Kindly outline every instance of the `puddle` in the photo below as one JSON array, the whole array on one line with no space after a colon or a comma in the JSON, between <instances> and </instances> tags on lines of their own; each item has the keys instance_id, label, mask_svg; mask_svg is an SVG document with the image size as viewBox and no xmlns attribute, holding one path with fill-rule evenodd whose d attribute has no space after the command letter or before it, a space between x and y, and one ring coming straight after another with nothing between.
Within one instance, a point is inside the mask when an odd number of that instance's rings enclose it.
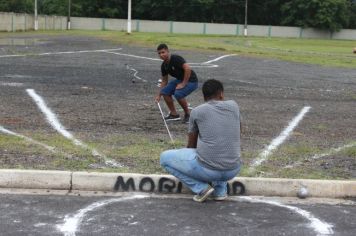
<instances>
[{"instance_id":1,"label":"puddle","mask_svg":"<svg viewBox=\"0 0 356 236\"><path fill-rule=\"evenodd\" d=\"M0 45L5 46L3 45L18 46L30 46L34 45L43 44L44 42L39 39L33 38L0 38Z\"/></svg>"}]
</instances>

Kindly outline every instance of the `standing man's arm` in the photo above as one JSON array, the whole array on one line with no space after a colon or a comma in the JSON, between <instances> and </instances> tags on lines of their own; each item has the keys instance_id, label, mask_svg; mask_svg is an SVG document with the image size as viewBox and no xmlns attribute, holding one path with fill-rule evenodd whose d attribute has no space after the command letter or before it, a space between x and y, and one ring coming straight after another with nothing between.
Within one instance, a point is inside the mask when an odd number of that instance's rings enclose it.
<instances>
[{"instance_id":1,"label":"standing man's arm","mask_svg":"<svg viewBox=\"0 0 356 236\"><path fill-rule=\"evenodd\" d=\"M182 83L178 84L176 88L177 89L181 89L185 87L189 81L189 79L191 75L191 69L189 65L187 64L189 63L184 63L182 66L182 67L184 71L184 75Z\"/></svg>"},{"instance_id":2,"label":"standing man's arm","mask_svg":"<svg viewBox=\"0 0 356 236\"><path fill-rule=\"evenodd\" d=\"M158 93L155 98L155 101L158 102L160 101L161 95L161 89L165 87L168 83L168 74L164 76L162 76L161 80L162 78L162 80Z\"/></svg>"},{"instance_id":3,"label":"standing man's arm","mask_svg":"<svg viewBox=\"0 0 356 236\"><path fill-rule=\"evenodd\" d=\"M197 147L198 133L199 132L192 132L188 134L188 141L187 148L195 148Z\"/></svg>"}]
</instances>

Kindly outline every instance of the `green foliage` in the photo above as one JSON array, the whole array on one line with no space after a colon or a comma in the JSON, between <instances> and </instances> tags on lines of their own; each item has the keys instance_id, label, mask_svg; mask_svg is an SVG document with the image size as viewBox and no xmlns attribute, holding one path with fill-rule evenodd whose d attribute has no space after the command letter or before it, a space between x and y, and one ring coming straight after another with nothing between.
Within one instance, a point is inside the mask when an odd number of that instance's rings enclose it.
<instances>
[{"instance_id":1,"label":"green foliage","mask_svg":"<svg viewBox=\"0 0 356 236\"><path fill-rule=\"evenodd\" d=\"M350 6L348 0L292 0L294 1L289 1L282 6L283 19L281 23L285 25L293 25L303 27L312 27L322 29L326 29L332 31L337 31L344 26L348 25L349 17L350 17L349 12Z\"/></svg>"},{"instance_id":2,"label":"green foliage","mask_svg":"<svg viewBox=\"0 0 356 236\"><path fill-rule=\"evenodd\" d=\"M356 28L356 0L263 0L248 1L248 24L261 25L285 25L292 26L311 27L336 31L342 28ZM132 18L146 20L181 21L219 23L244 24L245 18L245 4L246 0L142 0L132 0ZM68 13L68 4L71 1L71 15L85 17L120 18L127 18L127 0L42 0L38 0L38 10L39 14L53 15L61 15L66 16ZM33 13L34 5L34 0L0 0L0 11L5 12Z\"/></svg>"},{"instance_id":3,"label":"green foliage","mask_svg":"<svg viewBox=\"0 0 356 236\"><path fill-rule=\"evenodd\" d=\"M7 12L26 13L32 13L34 8L34 1L32 0L0 0L0 12Z\"/></svg>"},{"instance_id":4,"label":"green foliage","mask_svg":"<svg viewBox=\"0 0 356 236\"><path fill-rule=\"evenodd\" d=\"M349 12L350 18L349 25L348 29L349 28L355 29L356 27L356 1L354 0L350 0L350 14Z\"/></svg>"}]
</instances>

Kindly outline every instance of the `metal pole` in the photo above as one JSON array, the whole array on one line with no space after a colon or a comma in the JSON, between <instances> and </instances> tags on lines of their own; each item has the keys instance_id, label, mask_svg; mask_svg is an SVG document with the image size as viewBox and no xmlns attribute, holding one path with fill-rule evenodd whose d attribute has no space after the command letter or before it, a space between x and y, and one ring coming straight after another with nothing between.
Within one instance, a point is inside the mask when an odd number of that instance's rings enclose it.
<instances>
[{"instance_id":1,"label":"metal pole","mask_svg":"<svg viewBox=\"0 0 356 236\"><path fill-rule=\"evenodd\" d=\"M130 34L131 34L131 0L128 0L128 14L127 29L127 33Z\"/></svg>"},{"instance_id":2,"label":"metal pole","mask_svg":"<svg viewBox=\"0 0 356 236\"><path fill-rule=\"evenodd\" d=\"M35 7L34 12L35 10L34 14L35 14L34 30L37 31L38 29L38 21L37 6L37 0L35 0Z\"/></svg>"},{"instance_id":3,"label":"metal pole","mask_svg":"<svg viewBox=\"0 0 356 236\"><path fill-rule=\"evenodd\" d=\"M244 32L244 36L247 36L247 23L248 9L248 0L245 0L245 17Z\"/></svg>"},{"instance_id":4,"label":"metal pole","mask_svg":"<svg viewBox=\"0 0 356 236\"><path fill-rule=\"evenodd\" d=\"M71 0L68 0L68 9L67 24L67 30L70 30L71 28L71 22L70 18L71 14Z\"/></svg>"},{"instance_id":5,"label":"metal pole","mask_svg":"<svg viewBox=\"0 0 356 236\"><path fill-rule=\"evenodd\" d=\"M157 102L157 104L161 114L163 120L166 128L167 130L172 143L174 143L174 141L170 132L167 124L162 111L161 107L159 102Z\"/></svg>"}]
</instances>

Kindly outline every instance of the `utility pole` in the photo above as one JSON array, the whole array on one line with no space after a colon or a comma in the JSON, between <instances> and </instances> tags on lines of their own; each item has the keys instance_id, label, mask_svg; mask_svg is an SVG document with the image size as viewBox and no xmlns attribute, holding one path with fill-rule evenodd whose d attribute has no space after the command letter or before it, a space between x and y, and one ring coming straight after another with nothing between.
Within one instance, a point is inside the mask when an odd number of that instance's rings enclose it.
<instances>
[{"instance_id":1,"label":"utility pole","mask_svg":"<svg viewBox=\"0 0 356 236\"><path fill-rule=\"evenodd\" d=\"M70 19L71 13L71 0L68 0L68 9L67 24L67 30L70 30L71 28L71 23Z\"/></svg>"},{"instance_id":2,"label":"utility pole","mask_svg":"<svg viewBox=\"0 0 356 236\"><path fill-rule=\"evenodd\" d=\"M38 21L37 6L38 8L37 4L37 0L35 0L35 7L34 12L35 16L34 29L36 32L38 29Z\"/></svg>"},{"instance_id":3,"label":"utility pole","mask_svg":"<svg viewBox=\"0 0 356 236\"><path fill-rule=\"evenodd\" d=\"M248 0L245 0L245 17L244 32L244 36L247 36L247 23L248 9Z\"/></svg>"},{"instance_id":4,"label":"utility pole","mask_svg":"<svg viewBox=\"0 0 356 236\"><path fill-rule=\"evenodd\" d=\"M128 0L128 14L127 29L127 34L131 34L131 0Z\"/></svg>"}]
</instances>

